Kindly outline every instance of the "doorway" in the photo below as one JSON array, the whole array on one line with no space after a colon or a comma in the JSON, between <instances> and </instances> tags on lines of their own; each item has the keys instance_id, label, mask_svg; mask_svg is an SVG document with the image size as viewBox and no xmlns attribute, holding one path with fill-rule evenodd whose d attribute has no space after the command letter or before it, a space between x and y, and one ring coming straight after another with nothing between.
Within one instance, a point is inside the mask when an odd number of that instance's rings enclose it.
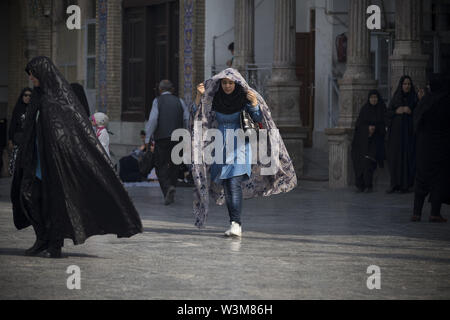
<instances>
[{"instance_id":1,"label":"doorway","mask_svg":"<svg viewBox=\"0 0 450 320\"><path fill-rule=\"evenodd\" d=\"M300 114L302 122L302 126L308 129L307 136L305 143L305 147L312 147L312 143L314 126L314 106L315 84L315 30L307 33L296 33L296 72L298 80L301 81L300 94Z\"/></svg>"},{"instance_id":2,"label":"doorway","mask_svg":"<svg viewBox=\"0 0 450 320\"><path fill-rule=\"evenodd\" d=\"M171 80L175 87L175 94L178 94L179 39L179 2L175 0L130 0L123 2L123 61L122 88L123 96L122 121L141 122L147 120L151 110L152 102L158 94L158 83L165 78Z\"/></svg>"}]
</instances>

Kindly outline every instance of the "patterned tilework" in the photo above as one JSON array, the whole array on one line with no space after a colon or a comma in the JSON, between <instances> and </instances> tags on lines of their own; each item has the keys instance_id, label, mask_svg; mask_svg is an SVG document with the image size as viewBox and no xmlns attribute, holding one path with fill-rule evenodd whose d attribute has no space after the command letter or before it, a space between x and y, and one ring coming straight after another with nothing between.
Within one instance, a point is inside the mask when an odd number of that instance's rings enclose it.
<instances>
[{"instance_id":1,"label":"patterned tilework","mask_svg":"<svg viewBox=\"0 0 450 320\"><path fill-rule=\"evenodd\" d=\"M99 11L98 12L98 43L99 47L98 52L99 55L98 60L98 110L106 113L107 107L107 89L106 91L107 83L107 0L98 0Z\"/></svg>"},{"instance_id":2,"label":"patterned tilework","mask_svg":"<svg viewBox=\"0 0 450 320\"><path fill-rule=\"evenodd\" d=\"M185 102L189 105L192 103L193 99L192 95L193 91L193 33L194 11L194 0L184 0L184 22L183 26L184 44L184 48L183 52L184 56L184 67L183 71L184 85L184 98Z\"/></svg>"}]
</instances>

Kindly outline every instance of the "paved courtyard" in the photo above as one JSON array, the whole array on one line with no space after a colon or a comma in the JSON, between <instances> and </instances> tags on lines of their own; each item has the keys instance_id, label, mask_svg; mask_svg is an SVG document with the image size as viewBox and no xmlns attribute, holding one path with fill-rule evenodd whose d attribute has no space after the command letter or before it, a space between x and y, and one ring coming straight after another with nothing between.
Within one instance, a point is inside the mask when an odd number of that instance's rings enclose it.
<instances>
[{"instance_id":1,"label":"paved courtyard","mask_svg":"<svg viewBox=\"0 0 450 320\"><path fill-rule=\"evenodd\" d=\"M176 204L165 207L158 187L133 187L128 190L142 218L145 232L129 239L118 239L110 235L90 238L84 245L74 246L71 241L66 240L62 259L56 260L24 256L22 252L34 242L34 235L31 228L19 232L14 228L9 197L10 179L0 179L0 299L269 299L450 299L450 224L428 224L429 206L425 207L423 223L409 223L413 195L387 195L380 189L372 194L356 194L349 190L334 191L327 189L327 182L300 182L300 186L293 192L268 198L245 201L244 206L242 240L227 239L221 236L228 225L226 208L213 206L206 229L200 230L193 226L190 188L177 189ZM81 268L81 290L68 290L66 284L68 275L66 271L71 264ZM366 283L368 278L367 267L377 265L381 271L381 289L368 290ZM443 207L443 215L450 217L449 207Z\"/></svg>"}]
</instances>

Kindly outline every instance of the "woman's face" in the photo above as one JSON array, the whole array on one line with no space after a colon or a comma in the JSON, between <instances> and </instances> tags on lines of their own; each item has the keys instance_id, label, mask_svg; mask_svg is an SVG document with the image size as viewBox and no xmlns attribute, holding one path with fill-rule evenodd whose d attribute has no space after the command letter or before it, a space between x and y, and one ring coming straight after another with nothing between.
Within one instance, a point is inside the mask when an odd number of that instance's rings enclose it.
<instances>
[{"instance_id":1,"label":"woman's face","mask_svg":"<svg viewBox=\"0 0 450 320\"><path fill-rule=\"evenodd\" d=\"M29 104L31 99L31 94L33 94L29 91L25 91L22 98L24 103L27 104Z\"/></svg>"},{"instance_id":2,"label":"woman's face","mask_svg":"<svg viewBox=\"0 0 450 320\"><path fill-rule=\"evenodd\" d=\"M225 78L221 80L221 84L223 89L226 94L230 94L235 90L235 86L236 86L234 81L230 79L226 78Z\"/></svg>"},{"instance_id":3,"label":"woman's face","mask_svg":"<svg viewBox=\"0 0 450 320\"><path fill-rule=\"evenodd\" d=\"M378 104L378 96L376 94L372 94L369 99L370 104L374 106Z\"/></svg>"},{"instance_id":4,"label":"woman's face","mask_svg":"<svg viewBox=\"0 0 450 320\"><path fill-rule=\"evenodd\" d=\"M34 87L39 87L40 85L39 80L33 76L31 72L30 72L29 76L29 80L32 82Z\"/></svg>"},{"instance_id":5,"label":"woman's face","mask_svg":"<svg viewBox=\"0 0 450 320\"><path fill-rule=\"evenodd\" d=\"M409 93L411 90L411 83L410 79L406 78L403 82L402 87L404 93Z\"/></svg>"}]
</instances>

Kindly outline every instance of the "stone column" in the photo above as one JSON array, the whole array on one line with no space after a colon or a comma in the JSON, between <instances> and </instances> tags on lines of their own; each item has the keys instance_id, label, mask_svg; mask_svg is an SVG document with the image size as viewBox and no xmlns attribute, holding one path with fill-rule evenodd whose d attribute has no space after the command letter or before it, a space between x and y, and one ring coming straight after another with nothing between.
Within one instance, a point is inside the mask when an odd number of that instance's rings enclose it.
<instances>
[{"instance_id":1,"label":"stone column","mask_svg":"<svg viewBox=\"0 0 450 320\"><path fill-rule=\"evenodd\" d=\"M267 90L267 98L274 120L279 128L289 153L292 159L298 177L301 177L303 173L303 142L307 135L307 129L302 127L300 115L300 87L301 83L297 80L296 71L296 0L276 0L275 5L274 46L274 57L271 80Z\"/></svg>"},{"instance_id":2,"label":"stone column","mask_svg":"<svg viewBox=\"0 0 450 320\"><path fill-rule=\"evenodd\" d=\"M349 32L347 55L347 67L343 77L339 82L340 91L338 128L327 129L326 132L329 142L329 184L331 188L340 188L349 186L353 181L353 172L350 154L351 143L353 135L353 128L359 113L360 109L367 99L367 95L370 90L378 87L371 68L370 53L370 34L366 24L366 11L369 4L369 0L350 0L349 19Z\"/></svg>"},{"instance_id":3,"label":"stone column","mask_svg":"<svg viewBox=\"0 0 450 320\"><path fill-rule=\"evenodd\" d=\"M255 62L254 55L254 40L255 28L254 19L255 7L254 0L235 0L234 28L234 36L235 40L234 42L235 48L234 67L245 76L246 66L249 65L253 66Z\"/></svg>"},{"instance_id":4,"label":"stone column","mask_svg":"<svg viewBox=\"0 0 450 320\"><path fill-rule=\"evenodd\" d=\"M20 0L22 13L21 23L23 34L22 36L24 40L24 55L27 61L38 55L37 40L37 33L38 27L36 22L39 18L38 13L39 7L32 7L31 4L24 0Z\"/></svg>"},{"instance_id":5,"label":"stone column","mask_svg":"<svg viewBox=\"0 0 450 320\"><path fill-rule=\"evenodd\" d=\"M390 58L392 75L391 86L394 92L402 75L409 75L416 86L424 86L426 83L426 69L429 57L422 54L421 34L422 32L422 0L396 0L396 16L395 24L396 31L395 48L393 54Z\"/></svg>"},{"instance_id":6,"label":"stone column","mask_svg":"<svg viewBox=\"0 0 450 320\"><path fill-rule=\"evenodd\" d=\"M81 15L81 22L82 30L77 31L77 46L78 50L77 55L77 73L76 80L81 84L87 89L86 84L87 84L86 73L85 74L86 66L86 58L85 54L86 50L85 41L88 31L86 25L86 20L88 15L87 13L89 8L89 4L88 0L78 0L78 4L81 10L84 14Z\"/></svg>"},{"instance_id":7,"label":"stone column","mask_svg":"<svg viewBox=\"0 0 450 320\"><path fill-rule=\"evenodd\" d=\"M28 14L28 10L27 3L22 0L20 1L9 1L8 6L9 23L7 31L8 37L6 45L3 50L7 50L8 54L8 93L7 116L9 125L11 119L14 107L17 101L18 96L25 85L32 85L28 81L28 76L25 72L25 67L31 57L35 56L37 52L36 43L31 41L34 34L31 32L33 28L27 28L27 24L31 23ZM17 40L22 39L22 41Z\"/></svg>"},{"instance_id":8,"label":"stone column","mask_svg":"<svg viewBox=\"0 0 450 320\"><path fill-rule=\"evenodd\" d=\"M296 1L292 0L283 0L279 1L275 1L274 48L274 57L272 73L272 81L276 82L297 81L295 70L296 52Z\"/></svg>"}]
</instances>

